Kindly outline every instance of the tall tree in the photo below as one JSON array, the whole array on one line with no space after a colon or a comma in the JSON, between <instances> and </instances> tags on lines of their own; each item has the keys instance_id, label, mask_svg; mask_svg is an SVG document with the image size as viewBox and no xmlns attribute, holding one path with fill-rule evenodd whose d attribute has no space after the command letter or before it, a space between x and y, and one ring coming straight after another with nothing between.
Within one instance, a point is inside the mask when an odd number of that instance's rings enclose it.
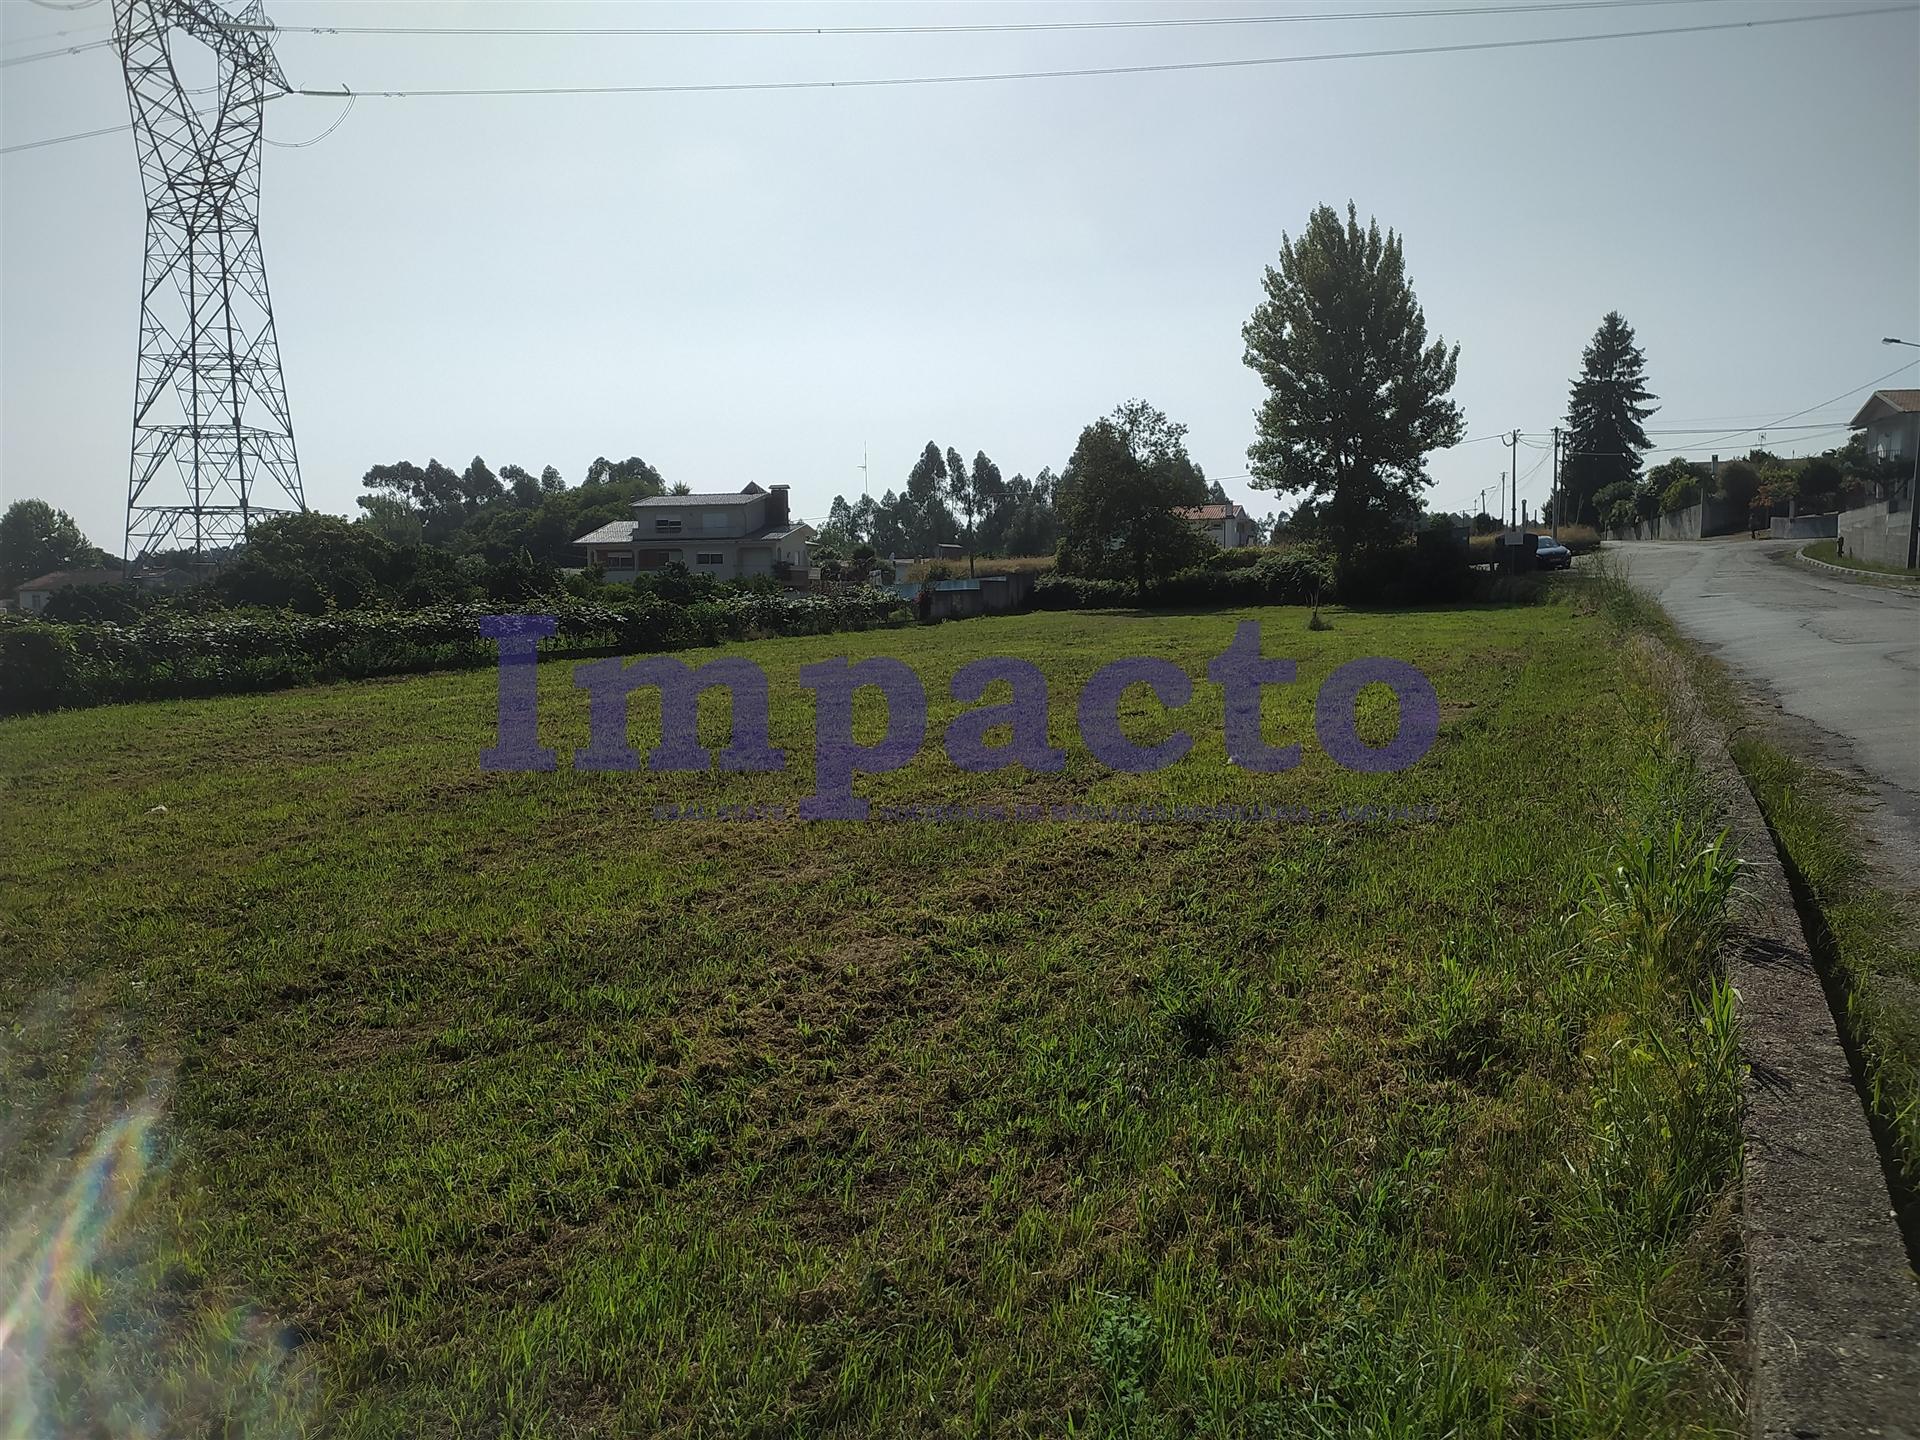
<instances>
[{"instance_id":1,"label":"tall tree","mask_svg":"<svg viewBox=\"0 0 1920 1440\"><path fill-rule=\"evenodd\" d=\"M996 463L982 451L978 451L972 465L972 481L979 512L979 548L992 552L999 548L1003 532L1007 495L1007 485Z\"/></svg>"},{"instance_id":2,"label":"tall tree","mask_svg":"<svg viewBox=\"0 0 1920 1440\"><path fill-rule=\"evenodd\" d=\"M873 526L869 538L877 552L892 557L908 546L903 516L910 513L911 503L888 488L874 508Z\"/></svg>"},{"instance_id":3,"label":"tall tree","mask_svg":"<svg viewBox=\"0 0 1920 1440\"><path fill-rule=\"evenodd\" d=\"M516 464L507 464L502 467L499 473L500 482L506 487L514 505L524 508L531 508L539 503L541 496L539 481L523 467Z\"/></svg>"},{"instance_id":4,"label":"tall tree","mask_svg":"<svg viewBox=\"0 0 1920 1440\"><path fill-rule=\"evenodd\" d=\"M1057 505L1060 529L1059 560L1065 573L1132 580L1143 603L1151 582L1197 559L1207 544L1198 529L1176 511L1203 502L1206 492L1205 476L1184 450L1185 429L1142 400L1131 400L1083 430L1059 484Z\"/></svg>"},{"instance_id":5,"label":"tall tree","mask_svg":"<svg viewBox=\"0 0 1920 1440\"><path fill-rule=\"evenodd\" d=\"M632 485L633 498L649 498L666 494L666 484L656 469L636 455L616 463L602 456L592 461L583 484L590 486L614 483Z\"/></svg>"},{"instance_id":6,"label":"tall tree","mask_svg":"<svg viewBox=\"0 0 1920 1440\"><path fill-rule=\"evenodd\" d=\"M945 456L946 470L945 494L952 499L954 506L965 519L970 578L974 573L974 562L976 543L975 521L980 509L980 498L973 479L963 458L955 448L949 447Z\"/></svg>"},{"instance_id":7,"label":"tall tree","mask_svg":"<svg viewBox=\"0 0 1920 1440\"><path fill-rule=\"evenodd\" d=\"M422 537L422 522L420 513L405 500L393 494L372 494L358 497L358 503L364 512L357 522L395 547L418 546Z\"/></svg>"},{"instance_id":8,"label":"tall tree","mask_svg":"<svg viewBox=\"0 0 1920 1440\"><path fill-rule=\"evenodd\" d=\"M501 498L506 493L502 483L480 455L475 455L460 479L461 498L465 509L470 512Z\"/></svg>"},{"instance_id":9,"label":"tall tree","mask_svg":"<svg viewBox=\"0 0 1920 1440\"><path fill-rule=\"evenodd\" d=\"M1568 516L1589 524L1597 522L1593 498L1598 491L1617 482L1636 482L1641 472L1641 453L1651 446L1642 424L1658 408L1648 403L1658 398L1646 388L1644 354L1635 343L1634 331L1618 312L1608 312L1582 356L1582 375L1572 383L1567 422L1570 434L1561 478Z\"/></svg>"},{"instance_id":10,"label":"tall tree","mask_svg":"<svg viewBox=\"0 0 1920 1440\"><path fill-rule=\"evenodd\" d=\"M1424 314L1407 280L1399 237L1371 220L1363 231L1350 202L1344 224L1331 206L1318 207L1299 239L1283 236L1278 266L1265 269L1265 298L1244 327L1245 361L1263 379L1269 393L1256 414L1256 440L1247 453L1253 486L1286 494L1307 492L1326 535L1342 558L1398 537L1401 525L1417 517L1420 492L1433 483L1424 466L1428 452L1458 443L1463 429L1461 410L1448 397L1455 380L1459 347L1427 342Z\"/></svg>"},{"instance_id":11,"label":"tall tree","mask_svg":"<svg viewBox=\"0 0 1920 1440\"><path fill-rule=\"evenodd\" d=\"M52 571L103 565L109 559L89 543L70 514L39 499L23 499L11 503L0 517L0 590L9 590L21 583Z\"/></svg>"},{"instance_id":12,"label":"tall tree","mask_svg":"<svg viewBox=\"0 0 1920 1440\"><path fill-rule=\"evenodd\" d=\"M953 531L953 519L945 504L944 491L947 479L947 464L937 445L929 440L909 474L906 489L900 498L903 511L901 521L906 543L917 555L931 556Z\"/></svg>"}]
</instances>

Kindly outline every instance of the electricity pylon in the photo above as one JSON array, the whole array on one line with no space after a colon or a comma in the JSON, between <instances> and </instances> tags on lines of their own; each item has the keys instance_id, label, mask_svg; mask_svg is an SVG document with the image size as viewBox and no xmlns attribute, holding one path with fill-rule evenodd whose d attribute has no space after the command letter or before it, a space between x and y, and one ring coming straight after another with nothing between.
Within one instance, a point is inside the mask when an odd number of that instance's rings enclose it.
<instances>
[{"instance_id":1,"label":"electricity pylon","mask_svg":"<svg viewBox=\"0 0 1920 1440\"><path fill-rule=\"evenodd\" d=\"M116 40L124 69L146 205L145 257L126 527L128 564L162 549L190 549L198 556L232 547L259 518L305 509L258 228L263 109L267 101L290 88L273 55L260 0L234 12L213 0L114 0ZM197 111L176 70L170 47L180 32L210 48L219 66L212 105Z\"/></svg>"}]
</instances>

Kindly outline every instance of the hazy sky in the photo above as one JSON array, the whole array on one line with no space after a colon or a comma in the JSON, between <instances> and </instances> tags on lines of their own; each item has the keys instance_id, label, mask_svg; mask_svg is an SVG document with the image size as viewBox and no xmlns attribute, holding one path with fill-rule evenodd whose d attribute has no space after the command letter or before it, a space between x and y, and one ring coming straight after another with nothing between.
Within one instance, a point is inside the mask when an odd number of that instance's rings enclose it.
<instances>
[{"instance_id":1,"label":"hazy sky","mask_svg":"<svg viewBox=\"0 0 1920 1440\"><path fill-rule=\"evenodd\" d=\"M1653 428L1760 424L1830 399L1913 358L1879 337L1920 338L1920 10L1812 24L1549 47L1186 72L783 93L364 99L334 135L309 148L266 152L262 231L309 506L349 514L368 466L401 458L558 466L576 484L593 457L639 455L699 491L787 480L805 517L860 489L864 445L874 494L900 485L924 441L991 454L1006 474L1063 465L1083 424L1137 394L1189 425L1193 457L1259 514L1278 503L1241 480L1259 391L1238 336L1278 245L1320 202L1346 203L1398 230L1431 333L1461 345L1458 389L1471 438L1516 428L1540 438L1564 412L1567 382L1603 312L1618 307L1637 329L1662 406ZM1644 29L1865 8L1877 0L1686 0L1574 12L1016 33L603 38L281 35L276 51L294 86L380 88L630 85L939 75L1215 60ZM117 550L122 534L142 241L141 197L129 134L0 156L0 502L36 494L72 511L95 542ZM268 10L281 25L856 25L1352 12L1357 0L1302 4L761 6L280 4ZM0 141L7 145L126 122L125 94L113 50L0 67ZM27 0L0 0L5 57L105 36L107 4L66 14ZM1508 461L1490 440L1434 456L1435 508L1474 506ZM268 108L269 136L303 141L336 118L338 101L291 96ZM1545 450L1521 449L1522 497L1547 495ZM1772 449L1825 448L1843 432L1776 432ZM1845 421L1865 391L1804 418Z\"/></svg>"}]
</instances>

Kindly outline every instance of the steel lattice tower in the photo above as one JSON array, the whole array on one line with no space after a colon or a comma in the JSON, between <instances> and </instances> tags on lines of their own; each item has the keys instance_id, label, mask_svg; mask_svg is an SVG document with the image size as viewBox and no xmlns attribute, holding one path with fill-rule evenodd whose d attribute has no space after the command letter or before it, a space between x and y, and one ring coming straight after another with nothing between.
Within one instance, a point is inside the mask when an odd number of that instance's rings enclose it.
<instances>
[{"instance_id":1,"label":"steel lattice tower","mask_svg":"<svg viewBox=\"0 0 1920 1440\"><path fill-rule=\"evenodd\" d=\"M245 536L253 519L305 508L258 228L263 109L267 100L290 89L274 57L260 0L234 12L213 0L114 0L116 40L126 80L146 204L145 258L127 512L128 563L160 550L190 548L197 554L228 547ZM169 45L176 30L206 45L218 63L212 108L197 112L176 71Z\"/></svg>"}]
</instances>

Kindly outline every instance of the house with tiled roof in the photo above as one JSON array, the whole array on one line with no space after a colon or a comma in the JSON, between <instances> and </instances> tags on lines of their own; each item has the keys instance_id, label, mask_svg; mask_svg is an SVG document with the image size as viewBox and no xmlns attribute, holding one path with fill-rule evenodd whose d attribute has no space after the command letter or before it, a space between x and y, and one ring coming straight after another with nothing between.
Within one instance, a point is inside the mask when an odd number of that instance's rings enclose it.
<instances>
[{"instance_id":1,"label":"house with tiled roof","mask_svg":"<svg viewBox=\"0 0 1920 1440\"><path fill-rule=\"evenodd\" d=\"M1866 454L1878 460L1912 462L1920 448L1920 389L1889 389L1875 391L1850 422L1852 428L1863 429Z\"/></svg>"},{"instance_id":2,"label":"house with tiled roof","mask_svg":"<svg viewBox=\"0 0 1920 1440\"><path fill-rule=\"evenodd\" d=\"M599 565L609 581L624 582L677 561L692 571L725 580L807 575L812 528L791 518L788 486L781 484L765 489L751 482L740 491L695 493L649 497L633 502L633 518L616 521L585 534L572 542L584 565Z\"/></svg>"},{"instance_id":3,"label":"house with tiled roof","mask_svg":"<svg viewBox=\"0 0 1920 1440\"><path fill-rule=\"evenodd\" d=\"M1205 505L1178 508L1175 512L1197 526L1220 548L1235 548L1260 544L1258 523L1240 505L1232 503L1210 503Z\"/></svg>"}]
</instances>

